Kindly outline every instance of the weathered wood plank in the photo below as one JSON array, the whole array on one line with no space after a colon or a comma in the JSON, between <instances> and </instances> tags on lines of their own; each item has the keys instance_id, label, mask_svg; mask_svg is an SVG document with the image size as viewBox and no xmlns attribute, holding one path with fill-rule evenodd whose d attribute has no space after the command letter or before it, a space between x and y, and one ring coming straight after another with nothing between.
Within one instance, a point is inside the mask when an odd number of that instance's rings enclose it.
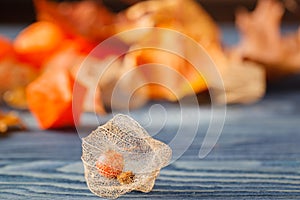
<instances>
[{"instance_id":1,"label":"weathered wood plank","mask_svg":"<svg viewBox=\"0 0 300 200\"><path fill-rule=\"evenodd\" d=\"M225 126L221 137L213 151L204 160L197 157L204 132L200 130L193 143L181 158L162 170L153 191L147 194L133 192L122 197L129 199L133 198L140 199L146 198L159 199L200 199L279 199L283 198L294 199L300 198L300 150L299 146L300 138L299 128L300 116L298 105L300 95L289 94L285 98L279 94L271 98L267 97L259 103L249 106L229 106ZM83 167L80 160L81 152L81 141L75 130L53 131L39 131L29 113L24 113L26 121L30 123L30 131L12 133L0 139L0 150L1 154L0 167L0 199L98 199L87 188L83 175ZM172 122L164 127L161 134L154 136L166 141L173 134L174 124ZM171 110L175 104L168 104L164 106ZM140 115L142 111L132 112L135 117ZM189 121L184 126L189 132ZM91 123L86 130L95 128ZM203 113L207 109L203 106ZM87 121L90 116L85 116Z\"/></svg>"}]
</instances>

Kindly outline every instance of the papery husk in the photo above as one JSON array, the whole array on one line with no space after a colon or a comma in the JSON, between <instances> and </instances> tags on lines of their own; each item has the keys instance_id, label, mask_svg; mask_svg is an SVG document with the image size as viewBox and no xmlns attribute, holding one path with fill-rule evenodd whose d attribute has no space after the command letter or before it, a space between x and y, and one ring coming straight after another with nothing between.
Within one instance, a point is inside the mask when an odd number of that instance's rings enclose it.
<instances>
[{"instance_id":1,"label":"papery husk","mask_svg":"<svg viewBox=\"0 0 300 200\"><path fill-rule=\"evenodd\" d=\"M135 190L143 192L150 192L152 189L161 168L169 164L172 154L170 147L163 143L152 138L138 123L128 116L119 114L102 126L100 126L88 136L82 139L82 159L85 171L85 179L90 190L96 195L107 198L116 198L128 192ZM108 150L118 152L124 159L124 172L131 171L134 175L134 180L128 184L119 183L116 178L107 178L99 173L96 167L96 163L99 156L108 151Z\"/></svg>"}]
</instances>

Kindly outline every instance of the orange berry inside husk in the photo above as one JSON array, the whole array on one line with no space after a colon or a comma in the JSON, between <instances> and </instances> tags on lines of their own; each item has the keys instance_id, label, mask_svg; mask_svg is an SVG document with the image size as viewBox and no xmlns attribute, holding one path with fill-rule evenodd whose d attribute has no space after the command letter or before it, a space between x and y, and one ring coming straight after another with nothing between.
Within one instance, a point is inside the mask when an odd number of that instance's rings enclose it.
<instances>
[{"instance_id":1,"label":"orange berry inside husk","mask_svg":"<svg viewBox=\"0 0 300 200\"><path fill-rule=\"evenodd\" d=\"M124 166L124 160L123 155L113 150L109 150L99 156L96 163L96 167L100 175L101 175L107 178L117 178L118 175L122 173Z\"/></svg>"}]
</instances>

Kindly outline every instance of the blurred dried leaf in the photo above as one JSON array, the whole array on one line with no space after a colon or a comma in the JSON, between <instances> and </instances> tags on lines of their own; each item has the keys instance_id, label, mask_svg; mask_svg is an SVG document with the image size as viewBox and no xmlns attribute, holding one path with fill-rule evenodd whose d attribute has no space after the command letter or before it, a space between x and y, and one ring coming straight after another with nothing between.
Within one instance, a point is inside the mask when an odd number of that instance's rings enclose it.
<instances>
[{"instance_id":1,"label":"blurred dried leaf","mask_svg":"<svg viewBox=\"0 0 300 200\"><path fill-rule=\"evenodd\" d=\"M27 87L21 86L14 88L5 92L3 95L3 99L5 103L9 106L13 108L20 109L27 109L28 107L26 97L25 88Z\"/></svg>"},{"instance_id":2,"label":"blurred dried leaf","mask_svg":"<svg viewBox=\"0 0 300 200\"><path fill-rule=\"evenodd\" d=\"M242 60L242 57L236 51L232 50L228 54L229 63L228 70L222 74L222 78L223 78L226 96L226 103L251 103L255 102L263 97L265 93L266 89L266 74L265 70L262 65L251 61ZM219 102L222 101L220 97Z\"/></svg>"},{"instance_id":3,"label":"blurred dried leaf","mask_svg":"<svg viewBox=\"0 0 300 200\"><path fill-rule=\"evenodd\" d=\"M0 112L0 133L4 133L8 131L9 128L13 128L15 127L21 129L25 129L25 126L15 112L11 112L5 113L1 111Z\"/></svg>"},{"instance_id":4,"label":"blurred dried leaf","mask_svg":"<svg viewBox=\"0 0 300 200\"><path fill-rule=\"evenodd\" d=\"M276 0L260 0L256 8L252 13L245 10L240 10L237 14L236 23L242 34L242 41L238 48L244 58L250 60L263 64L266 68L271 79L294 73L300 72L300 30L296 33L291 34L283 37L280 32L281 19L284 13L284 7L282 3Z\"/></svg>"}]
</instances>

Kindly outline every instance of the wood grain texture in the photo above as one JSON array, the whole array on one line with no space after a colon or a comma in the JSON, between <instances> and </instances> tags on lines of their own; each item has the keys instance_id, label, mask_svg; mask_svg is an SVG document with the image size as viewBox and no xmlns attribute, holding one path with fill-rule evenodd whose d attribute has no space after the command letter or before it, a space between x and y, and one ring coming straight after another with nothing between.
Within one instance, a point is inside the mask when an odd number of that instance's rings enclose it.
<instances>
[{"instance_id":1,"label":"wood grain texture","mask_svg":"<svg viewBox=\"0 0 300 200\"><path fill-rule=\"evenodd\" d=\"M300 124L300 109L297 105L300 101L300 94L294 92L271 94L257 104L246 106L229 106L225 125L220 139L211 153L204 160L197 157L204 132L200 130L193 143L181 158L162 170L157 180L153 191L147 194L137 192L133 192L122 197L126 199L142 199L146 198L157 199L300 199ZM80 160L81 152L81 141L75 130L38 131L32 117L27 113L22 113L30 129L24 132L14 132L0 139L0 150L1 154L0 167L0 199L99 199L88 190L83 175L83 166ZM157 134L156 138L167 141L172 134L174 126L172 123L162 129L163 134ZM142 119L142 113L147 112L147 108L132 113L135 118ZM176 104L167 104L163 106L169 110L177 110ZM83 129L88 131L95 128L91 123ZM188 124L193 123L194 119L184 124L189 132ZM84 120L86 124L90 116L86 115ZM204 112L207 107L203 107Z\"/></svg>"}]
</instances>

